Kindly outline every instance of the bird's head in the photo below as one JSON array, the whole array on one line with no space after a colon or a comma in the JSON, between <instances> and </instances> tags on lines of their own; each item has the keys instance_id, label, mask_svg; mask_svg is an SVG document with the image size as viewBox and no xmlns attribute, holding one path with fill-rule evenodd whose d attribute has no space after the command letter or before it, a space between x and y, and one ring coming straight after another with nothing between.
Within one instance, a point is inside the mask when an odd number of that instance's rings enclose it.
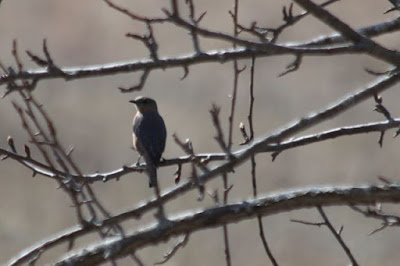
<instances>
[{"instance_id":1,"label":"bird's head","mask_svg":"<svg viewBox=\"0 0 400 266\"><path fill-rule=\"evenodd\" d=\"M142 113L152 111L157 111L157 106L156 101L150 98L141 96L138 96L135 100L131 100L130 102L135 104L138 111Z\"/></svg>"}]
</instances>

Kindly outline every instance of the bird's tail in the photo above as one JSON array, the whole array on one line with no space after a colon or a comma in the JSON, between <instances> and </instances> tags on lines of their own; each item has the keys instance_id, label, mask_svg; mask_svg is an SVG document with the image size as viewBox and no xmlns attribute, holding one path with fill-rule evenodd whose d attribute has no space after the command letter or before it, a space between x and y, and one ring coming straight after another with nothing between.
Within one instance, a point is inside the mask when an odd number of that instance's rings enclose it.
<instances>
[{"instance_id":1,"label":"bird's tail","mask_svg":"<svg viewBox=\"0 0 400 266\"><path fill-rule=\"evenodd\" d=\"M149 186L150 188L155 186L157 181L157 167L152 163L147 163L147 170L149 177Z\"/></svg>"}]
</instances>

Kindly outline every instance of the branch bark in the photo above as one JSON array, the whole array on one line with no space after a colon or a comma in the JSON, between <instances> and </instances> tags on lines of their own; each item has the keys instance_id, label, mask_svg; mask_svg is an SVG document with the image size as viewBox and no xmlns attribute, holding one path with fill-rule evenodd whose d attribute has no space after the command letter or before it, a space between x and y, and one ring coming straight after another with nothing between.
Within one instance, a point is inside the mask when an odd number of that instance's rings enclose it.
<instances>
[{"instance_id":1,"label":"branch bark","mask_svg":"<svg viewBox=\"0 0 400 266\"><path fill-rule=\"evenodd\" d=\"M229 223L236 222L261 216L267 216L296 209L311 208L316 206L363 205L374 204L377 202L386 202L395 203L400 202L400 185L386 185L384 186L342 187L330 187L305 189L278 194L247 201L211 208L185 215L180 215L171 219L168 224L156 224L147 229L127 235L123 238L114 238L70 254L66 257L58 261L55 265L92 265L101 263L111 258L114 259L123 257L128 255L133 251L148 245L153 245L162 241L166 241L172 237L210 228L214 228Z\"/></svg>"}]
</instances>

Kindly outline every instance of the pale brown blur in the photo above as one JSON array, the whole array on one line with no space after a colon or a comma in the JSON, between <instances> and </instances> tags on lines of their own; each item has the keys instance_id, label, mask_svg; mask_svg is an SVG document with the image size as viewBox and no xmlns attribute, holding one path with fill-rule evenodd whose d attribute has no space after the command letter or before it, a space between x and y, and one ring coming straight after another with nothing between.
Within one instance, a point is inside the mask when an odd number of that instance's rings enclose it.
<instances>
[{"instance_id":1,"label":"pale brown blur","mask_svg":"<svg viewBox=\"0 0 400 266\"><path fill-rule=\"evenodd\" d=\"M47 39L49 49L57 66L80 66L147 58L148 52L142 43L123 37L128 32L140 33L145 30L144 26L109 8L103 1L95 0L34 0L4 0L0 7L0 61L6 65L14 64L11 54L12 39L17 39L25 68L37 68L22 52L28 49L40 55L43 38ZM53 119L64 146L75 145L73 157L84 172L109 171L137 161L137 153L131 149L131 118L136 109L128 101L140 94L121 94L117 88L121 86L128 87L137 83L140 75L136 73L66 82L60 79L40 82L35 93ZM288 56L257 59L255 87L255 136L263 136L358 89L375 78L363 72L364 67L385 71L385 64L365 56L306 57L298 71L281 78L276 78L294 58ZM259 194L307 186L338 184L354 185L378 183L377 176L382 175L397 181L400 176L400 146L398 138L393 140L388 133L382 150L378 145L378 133L353 137L346 137L283 152L273 164L268 154L257 155ZM224 64L208 63L191 66L189 76L182 81L183 69L178 68L152 71L141 94L155 99L166 123L168 134L164 157L169 158L183 155L183 151L172 142L171 133L177 133L182 139L191 138L196 152L220 152L214 138L215 132L208 112L213 102L220 106L224 130L228 128L227 118L229 114L233 67L231 61ZM0 263L4 263L23 249L76 224L77 220L70 201L53 180L39 176L32 178L32 173L15 162L8 160L0 163ZM303 219L316 222L322 221L315 209L278 215L264 219L266 235L273 253L281 265L342 265L349 263L342 250L327 229L290 223L290 218ZM325 209L337 229L344 224L343 237L361 265L399 265L400 229L388 229L371 236L366 235L377 226L378 222L364 218L345 207ZM119 212L153 196L153 191L147 186L147 178L144 173L122 177L119 182L98 183L94 187L99 197L111 213ZM192 235L188 245L177 253L167 265L224 265L222 228L197 232ZM259 237L256 220L251 220L229 226L232 260L234 265L269 265ZM363 0L338 2L328 9L355 27L367 26L395 17L397 13L381 14L390 7L388 1ZM239 21L246 26L256 19L259 25L273 27L281 24L281 7L289 1L242 0L240 7ZM169 25L161 25L154 29L161 57L170 57L192 53L192 44L188 34ZM7 136L11 135L20 153L28 139L9 100L0 100L0 146L7 147ZM233 7L233 1L196 1L198 15L207 10L202 26L232 33L231 19L227 11ZM373 99L319 127L319 130L380 120L384 117L373 111ZM282 35L282 41L301 41L331 31L328 27L309 17ZM240 77L233 149L238 149L242 139L238 127L240 120L247 123L249 74L246 70ZM230 203L251 197L250 168L246 163L229 176L229 182L234 185L230 195ZM162 14L161 7L167 7L168 0L148 1L116 1L143 15L156 16ZM166 206L167 213L171 214L204 206L213 206L213 201L208 197L201 203L196 202L197 194L192 192ZM141 250L137 254L148 264L157 262L175 241ZM384 104L396 116L399 112L398 101L400 94L399 90L391 90L383 95ZM159 168L158 177L163 188L173 187L175 167ZM379 38L388 48L399 49L399 33ZM227 47L224 42L203 39L200 44L204 51ZM46 260L57 258L66 249L65 245L42 257ZM128 222L133 228L154 218L148 214L140 221ZM223 182L219 179L207 185L207 189L221 188ZM242 60L239 65L247 64L249 69L250 60ZM183 177L190 172L189 167L184 167ZM124 259L122 265L131 265L132 261ZM38 156L32 148L34 158Z\"/></svg>"}]
</instances>

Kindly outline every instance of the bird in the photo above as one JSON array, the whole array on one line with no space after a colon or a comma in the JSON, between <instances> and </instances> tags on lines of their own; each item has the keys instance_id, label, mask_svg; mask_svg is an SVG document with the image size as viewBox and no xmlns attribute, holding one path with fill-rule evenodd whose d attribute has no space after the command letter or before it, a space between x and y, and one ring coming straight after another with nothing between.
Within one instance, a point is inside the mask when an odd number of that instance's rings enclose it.
<instances>
[{"instance_id":1,"label":"bird","mask_svg":"<svg viewBox=\"0 0 400 266\"><path fill-rule=\"evenodd\" d=\"M160 162L161 156L165 149L166 139L167 133L164 121L161 115L159 114L156 101L147 97L139 96L132 100L128 101L136 105L137 111L133 119L133 147L140 154L138 161L139 162L141 157L144 157L146 164L146 170L149 176L149 187L155 186L157 179L157 168Z\"/></svg>"}]
</instances>

